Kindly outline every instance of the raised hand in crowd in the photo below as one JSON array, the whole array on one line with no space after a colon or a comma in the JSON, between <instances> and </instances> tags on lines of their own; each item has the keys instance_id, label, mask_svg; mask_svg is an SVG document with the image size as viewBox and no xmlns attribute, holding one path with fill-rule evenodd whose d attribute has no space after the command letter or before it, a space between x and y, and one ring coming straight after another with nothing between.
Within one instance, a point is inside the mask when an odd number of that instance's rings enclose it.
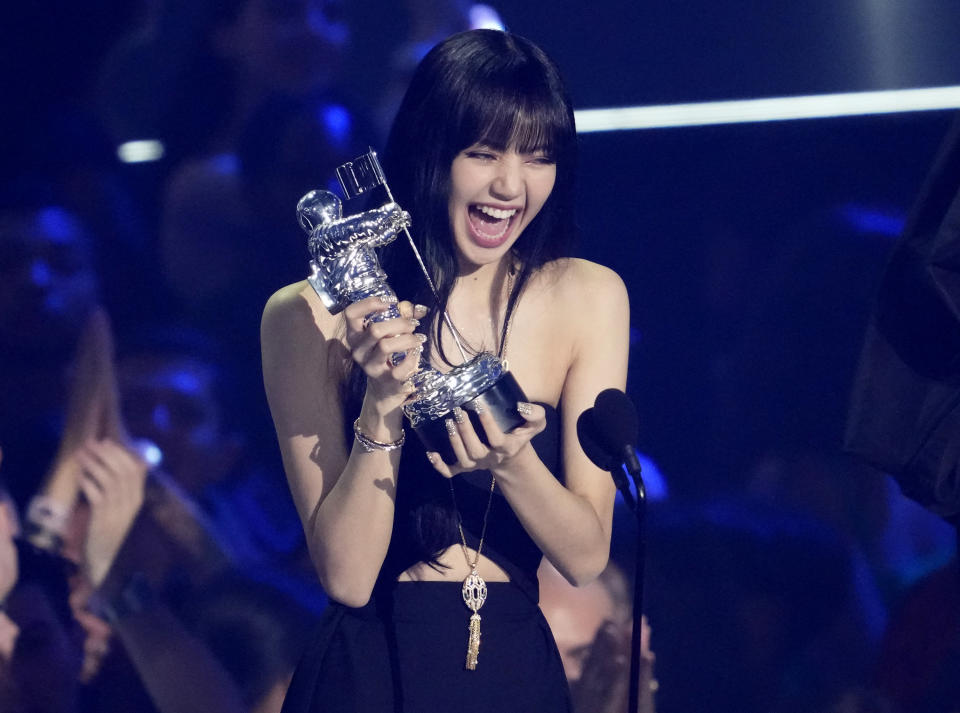
<instances>
[{"instance_id":1,"label":"raised hand in crowd","mask_svg":"<svg viewBox=\"0 0 960 713\"><path fill-rule=\"evenodd\" d=\"M89 506L90 514L84 545L82 565L83 571L92 586L96 589L102 584L144 501L144 487L148 465L128 449L109 439L89 442L76 451L75 456L80 469L80 488Z\"/></svg>"},{"instance_id":2,"label":"raised hand in crowd","mask_svg":"<svg viewBox=\"0 0 960 713\"><path fill-rule=\"evenodd\" d=\"M12 590L16 583L18 576L18 559L13 539L18 532L19 526L15 510L12 503L5 493L0 492L0 604L6 601L7 596ZM10 660L17 635L19 630L15 623L0 609L0 666ZM0 465L2 465L3 450L0 448Z\"/></svg>"},{"instance_id":3,"label":"raised hand in crowd","mask_svg":"<svg viewBox=\"0 0 960 713\"><path fill-rule=\"evenodd\" d=\"M42 549L58 549L66 546L67 552L76 552L79 548L79 542L64 542L64 537L71 531L76 534L77 530L70 525L80 488L80 466L75 457L76 452L86 442L104 437L108 424L114 439L125 441L127 436L119 431L119 421L108 413L108 407L115 404L115 383L112 360L113 345L107 314L101 309L96 309L91 314L81 334L73 364L65 422L58 450L45 480L31 502L27 514L27 538Z\"/></svg>"},{"instance_id":4,"label":"raised hand in crowd","mask_svg":"<svg viewBox=\"0 0 960 713\"><path fill-rule=\"evenodd\" d=\"M627 709L629 694L629 676L631 649L631 628L608 620L598 630L583 663L580 678L570 686L575 711L585 713L619 713ZM644 616L642 623L638 707L634 713L655 713L655 695L658 684L653 675L654 655L650 647L650 628Z\"/></svg>"}]
</instances>

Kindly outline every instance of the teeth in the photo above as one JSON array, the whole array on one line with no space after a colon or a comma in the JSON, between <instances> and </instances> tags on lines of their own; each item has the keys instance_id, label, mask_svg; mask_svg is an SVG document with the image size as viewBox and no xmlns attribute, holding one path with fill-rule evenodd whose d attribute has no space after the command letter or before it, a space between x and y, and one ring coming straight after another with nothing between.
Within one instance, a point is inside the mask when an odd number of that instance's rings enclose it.
<instances>
[{"instance_id":1,"label":"teeth","mask_svg":"<svg viewBox=\"0 0 960 713\"><path fill-rule=\"evenodd\" d=\"M481 212L489 216L499 220L507 219L513 216L518 211L515 209L503 210L484 205L480 205L476 208Z\"/></svg>"}]
</instances>

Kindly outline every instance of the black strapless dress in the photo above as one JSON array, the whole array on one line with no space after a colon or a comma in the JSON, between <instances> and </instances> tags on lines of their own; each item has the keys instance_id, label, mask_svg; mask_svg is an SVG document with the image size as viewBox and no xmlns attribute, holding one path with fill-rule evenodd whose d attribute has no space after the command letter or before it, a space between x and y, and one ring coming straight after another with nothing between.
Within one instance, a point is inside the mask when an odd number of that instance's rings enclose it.
<instances>
[{"instance_id":1,"label":"black strapless dress","mask_svg":"<svg viewBox=\"0 0 960 713\"><path fill-rule=\"evenodd\" d=\"M542 556L499 491L493 495L483 552L509 574L510 582L488 582L488 597L480 612L482 619L478 667L472 671L465 668L470 612L462 601L459 582L396 582L397 576L410 566L459 541L447 480L435 473L415 441L406 446L398 480L395 520L390 547L371 601L361 609L332 602L323 616L317 635L299 663L284 703L283 713L436 713L452 711L459 713L567 713L571 710L569 693L556 644L538 605L537 569ZM468 545L476 549L491 481L488 470L457 475L453 480ZM553 408L547 405L547 428L532 441L545 465L556 475L559 464L559 417Z\"/></svg>"}]
</instances>

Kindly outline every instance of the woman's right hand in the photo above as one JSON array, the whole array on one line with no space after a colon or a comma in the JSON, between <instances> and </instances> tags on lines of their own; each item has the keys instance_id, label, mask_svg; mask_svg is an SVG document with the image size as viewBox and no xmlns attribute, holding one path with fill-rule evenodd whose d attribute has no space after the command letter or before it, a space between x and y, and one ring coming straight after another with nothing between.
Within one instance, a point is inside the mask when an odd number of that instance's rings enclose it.
<instances>
[{"instance_id":1,"label":"woman's right hand","mask_svg":"<svg viewBox=\"0 0 960 713\"><path fill-rule=\"evenodd\" d=\"M383 321L372 321L366 318L371 314L389 311L394 305L376 295L351 304L344 311L347 332L346 341L354 360L363 370L367 377L367 395L372 397L379 415L383 416L399 408L413 392L413 387L409 380L418 370L420 354L427 336L413 332L427 312L427 307L406 302L395 304L401 316ZM395 366L391 363L391 355L404 351L408 356Z\"/></svg>"},{"instance_id":2,"label":"woman's right hand","mask_svg":"<svg viewBox=\"0 0 960 713\"><path fill-rule=\"evenodd\" d=\"M80 468L80 487L90 507L90 519L84 543L83 569L93 587L98 588L104 581L143 503L145 482L148 466L138 456L114 440L92 440L76 451L75 456Z\"/></svg>"}]
</instances>

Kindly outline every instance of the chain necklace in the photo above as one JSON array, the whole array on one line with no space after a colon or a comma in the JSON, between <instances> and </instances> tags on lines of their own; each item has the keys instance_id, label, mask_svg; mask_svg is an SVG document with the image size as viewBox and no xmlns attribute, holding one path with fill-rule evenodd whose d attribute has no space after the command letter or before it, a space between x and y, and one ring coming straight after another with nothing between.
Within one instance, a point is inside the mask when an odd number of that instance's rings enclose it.
<instances>
[{"instance_id":1,"label":"chain necklace","mask_svg":"<svg viewBox=\"0 0 960 713\"><path fill-rule=\"evenodd\" d=\"M453 480L449 480L450 493L456 516L461 548L470 572L463 582L462 595L464 603L472 613L468 624L469 633L465 669L476 670L480 643L480 626L481 618L479 611L485 602L487 595L487 586L485 581L480 575L478 570L496 483L496 478L491 471L490 489L483 517L480 537L475 557L471 563L459 508L457 504ZM506 348L512 322L509 315L505 315L506 322L503 339L498 350L498 355L502 360L504 370L507 371ZM514 270L512 265L508 270L507 279L507 289L508 301L513 288Z\"/></svg>"},{"instance_id":2,"label":"chain necklace","mask_svg":"<svg viewBox=\"0 0 960 713\"><path fill-rule=\"evenodd\" d=\"M508 362L505 356L507 342L509 338L512 320L505 310L504 318L507 322L503 331L503 338L497 351L497 357L501 359L504 371L508 370ZM452 322L446 325L458 343L463 343L468 350L473 354L479 353L476 349L466 343L466 339L455 326ZM508 268L506 279L506 285L507 303L509 303L510 296L512 292L515 277L515 273L519 268L512 264ZM494 339L497 339L497 329L494 332ZM479 351L484 351L482 341Z\"/></svg>"},{"instance_id":3,"label":"chain necklace","mask_svg":"<svg viewBox=\"0 0 960 713\"><path fill-rule=\"evenodd\" d=\"M465 604L472 612L468 626L469 634L465 668L469 670L476 670L480 643L480 617L479 610L485 602L487 595L487 586L485 580L480 576L478 569L496 482L495 476L491 473L491 481L487 504L484 513L480 538L475 557L471 563L470 559L460 513L457 504L452 478L449 482L451 495L457 519L457 525L461 541L460 546L470 570L462 585L462 596Z\"/></svg>"}]
</instances>

